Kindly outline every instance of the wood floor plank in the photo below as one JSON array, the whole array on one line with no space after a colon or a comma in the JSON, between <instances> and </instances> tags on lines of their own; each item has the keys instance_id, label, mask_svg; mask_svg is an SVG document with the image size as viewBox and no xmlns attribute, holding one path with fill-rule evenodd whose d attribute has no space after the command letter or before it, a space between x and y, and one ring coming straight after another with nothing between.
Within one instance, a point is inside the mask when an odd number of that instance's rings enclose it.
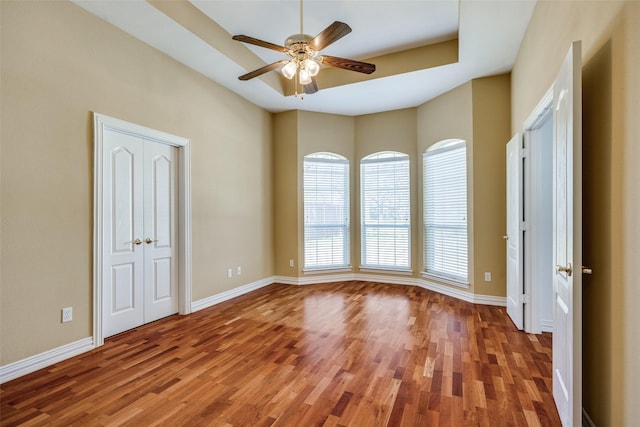
<instances>
[{"instance_id":1,"label":"wood floor plank","mask_svg":"<svg viewBox=\"0 0 640 427\"><path fill-rule=\"evenodd\" d=\"M501 307L474 305L417 287L355 281L304 286L272 285L187 316L172 316L107 339L102 347L1 385L0 390L0 426L110 426L114 425L151 426L443 426L560 425L551 390L551 334L530 335L517 331Z\"/></svg>"}]
</instances>

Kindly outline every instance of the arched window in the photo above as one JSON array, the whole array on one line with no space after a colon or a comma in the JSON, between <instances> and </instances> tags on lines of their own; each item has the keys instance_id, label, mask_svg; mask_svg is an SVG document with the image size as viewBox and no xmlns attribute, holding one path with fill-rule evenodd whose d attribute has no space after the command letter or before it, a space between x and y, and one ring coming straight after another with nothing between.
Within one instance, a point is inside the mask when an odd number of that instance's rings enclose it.
<instances>
[{"instance_id":1,"label":"arched window","mask_svg":"<svg viewBox=\"0 0 640 427\"><path fill-rule=\"evenodd\" d=\"M348 267L350 262L350 249L349 238L350 234L349 163L346 158L332 153L313 153L305 156L303 164L304 172L304 270L340 268Z\"/></svg>"},{"instance_id":2,"label":"arched window","mask_svg":"<svg viewBox=\"0 0 640 427\"><path fill-rule=\"evenodd\" d=\"M411 258L410 253L410 185L409 156L403 153L386 151L369 155L361 160L361 261L362 267L401 270L409 270Z\"/></svg>"},{"instance_id":3,"label":"arched window","mask_svg":"<svg viewBox=\"0 0 640 427\"><path fill-rule=\"evenodd\" d=\"M466 144L464 140L452 139L438 142L423 153L424 205L424 261L426 274L467 284L468 280L467 193L467 177Z\"/></svg>"}]
</instances>

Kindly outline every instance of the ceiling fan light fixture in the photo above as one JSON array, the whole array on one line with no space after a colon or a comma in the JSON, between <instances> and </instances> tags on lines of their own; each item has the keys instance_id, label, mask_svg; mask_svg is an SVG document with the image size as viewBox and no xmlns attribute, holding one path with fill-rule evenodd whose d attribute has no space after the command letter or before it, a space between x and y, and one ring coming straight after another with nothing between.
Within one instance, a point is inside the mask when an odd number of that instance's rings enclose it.
<instances>
[{"instance_id":1,"label":"ceiling fan light fixture","mask_svg":"<svg viewBox=\"0 0 640 427\"><path fill-rule=\"evenodd\" d=\"M306 68L301 68L299 72L299 80L300 84L304 85L309 84L312 82L311 76L309 72Z\"/></svg>"},{"instance_id":2,"label":"ceiling fan light fixture","mask_svg":"<svg viewBox=\"0 0 640 427\"><path fill-rule=\"evenodd\" d=\"M306 59L304 62L304 66L305 68L308 72L311 77L315 77L319 72L320 68L319 64L315 61L311 59Z\"/></svg>"},{"instance_id":3,"label":"ceiling fan light fixture","mask_svg":"<svg viewBox=\"0 0 640 427\"><path fill-rule=\"evenodd\" d=\"M283 67L281 71L284 77L290 80L291 79L293 78L297 70L297 65L296 61L292 60L293 61L290 61Z\"/></svg>"}]
</instances>

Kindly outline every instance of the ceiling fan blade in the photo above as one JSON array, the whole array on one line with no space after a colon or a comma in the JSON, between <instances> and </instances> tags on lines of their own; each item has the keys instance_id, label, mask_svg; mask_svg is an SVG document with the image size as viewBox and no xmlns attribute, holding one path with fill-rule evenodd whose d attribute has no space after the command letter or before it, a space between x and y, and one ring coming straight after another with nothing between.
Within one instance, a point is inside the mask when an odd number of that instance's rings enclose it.
<instances>
[{"instance_id":1,"label":"ceiling fan blade","mask_svg":"<svg viewBox=\"0 0 640 427\"><path fill-rule=\"evenodd\" d=\"M286 64L290 60L281 60L265 66L257 69L246 74L239 76L239 80L245 81L261 75L272 70L277 68L282 65Z\"/></svg>"},{"instance_id":2,"label":"ceiling fan blade","mask_svg":"<svg viewBox=\"0 0 640 427\"><path fill-rule=\"evenodd\" d=\"M318 88L317 81L315 77L310 78L312 79L311 83L304 85L303 84L304 93L307 94L312 94L318 92Z\"/></svg>"},{"instance_id":3,"label":"ceiling fan blade","mask_svg":"<svg viewBox=\"0 0 640 427\"><path fill-rule=\"evenodd\" d=\"M289 51L283 46L277 45L273 43L268 42L248 36L244 35L234 35L231 39L235 40L250 44L274 50L285 53Z\"/></svg>"},{"instance_id":4,"label":"ceiling fan blade","mask_svg":"<svg viewBox=\"0 0 640 427\"><path fill-rule=\"evenodd\" d=\"M322 55L322 63L330 66L347 70L354 71L367 74L370 74L374 72L376 68L375 64L367 63L359 61L326 55Z\"/></svg>"},{"instance_id":5,"label":"ceiling fan blade","mask_svg":"<svg viewBox=\"0 0 640 427\"><path fill-rule=\"evenodd\" d=\"M309 44L310 47L315 50L318 51L331 44L350 33L352 31L351 27L347 24L339 21L335 21L324 30L315 37Z\"/></svg>"}]
</instances>

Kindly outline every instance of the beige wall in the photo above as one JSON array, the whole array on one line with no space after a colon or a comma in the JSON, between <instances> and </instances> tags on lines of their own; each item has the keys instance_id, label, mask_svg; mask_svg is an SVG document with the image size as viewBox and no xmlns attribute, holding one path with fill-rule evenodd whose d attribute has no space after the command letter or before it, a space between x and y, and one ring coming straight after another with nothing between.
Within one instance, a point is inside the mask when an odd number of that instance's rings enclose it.
<instances>
[{"instance_id":1,"label":"beige wall","mask_svg":"<svg viewBox=\"0 0 640 427\"><path fill-rule=\"evenodd\" d=\"M298 175L297 170L298 148L298 114L295 110L273 115L274 120L273 131L274 151L273 155L274 179L274 221L275 257L275 274L281 276L297 276L299 264L298 245ZM294 267L290 267L289 260L294 260Z\"/></svg>"},{"instance_id":2,"label":"beige wall","mask_svg":"<svg viewBox=\"0 0 640 427\"><path fill-rule=\"evenodd\" d=\"M417 126L418 152L421 154L433 144L439 141L452 138L462 139L466 141L473 141L473 124L472 83L468 82L422 105L417 108Z\"/></svg>"},{"instance_id":3,"label":"beige wall","mask_svg":"<svg viewBox=\"0 0 640 427\"><path fill-rule=\"evenodd\" d=\"M638 305L640 298L640 287L638 281L637 263L640 258L640 198L638 190L640 186L640 143L640 80L638 76L640 68L640 2L635 1L626 5L622 21L622 34L618 33L619 43L623 46L622 52L616 51L614 73L622 82L615 85L615 107L612 114L616 119L615 139L622 138L624 142L622 149L616 151L616 160L622 160L622 183L623 195L618 191L615 208L622 205L622 221L614 227L616 246L622 249L615 252L612 257L620 256L620 260L613 268L622 268L622 276L623 290L615 293L615 303L621 305L623 314L617 318L613 326L620 329L613 344L614 350L619 345L624 347L623 366L612 365L615 369L612 374L625 376L624 386L617 392L616 396L624 396L623 410L625 423L629 425L640 419L640 407L637 403L637 398L640 394L640 368L637 363L640 358L640 335L638 331L640 320ZM617 178L613 184L620 184Z\"/></svg>"},{"instance_id":4,"label":"beige wall","mask_svg":"<svg viewBox=\"0 0 640 427\"><path fill-rule=\"evenodd\" d=\"M304 111L298 111L299 129L298 127L299 147L299 155L298 159L300 163L306 155L322 151L331 152L341 155L350 160L354 159L354 136L355 130L354 117L320 113L316 113ZM302 179L302 173L298 176ZM299 171L302 172L301 166Z\"/></svg>"},{"instance_id":5,"label":"beige wall","mask_svg":"<svg viewBox=\"0 0 640 427\"><path fill-rule=\"evenodd\" d=\"M474 256L473 273L474 293L483 295L506 296L506 245L503 237L506 232L506 144L510 138L510 75L501 75L472 80L473 102L473 138L472 169L470 173L473 177L473 252ZM492 282L484 282L484 272L491 272Z\"/></svg>"},{"instance_id":6,"label":"beige wall","mask_svg":"<svg viewBox=\"0 0 640 427\"><path fill-rule=\"evenodd\" d=\"M192 141L193 296L196 300L273 275L271 115L76 6L66 2L1 2L2 98L1 163L1 339L0 364L7 364L92 335L92 248L93 158L92 111L185 137ZM60 324L60 308L68 306L74 308L74 321ZM226 279L226 269L242 265L243 276Z\"/></svg>"},{"instance_id":7,"label":"beige wall","mask_svg":"<svg viewBox=\"0 0 640 427\"><path fill-rule=\"evenodd\" d=\"M640 323L640 311L637 306L640 298L636 267L640 254L640 196L638 192L640 181L640 151L638 143L640 139L640 85L638 75L640 68L640 2L599 1L593 2L539 1L536 7L512 73L512 134L522 129L523 123L550 86L572 41L581 39L583 58L583 219L584 263L593 268L593 276L584 278L583 293L583 406L597 426L633 426L640 417L640 406L637 402L640 391L640 335L637 328Z\"/></svg>"}]
</instances>

